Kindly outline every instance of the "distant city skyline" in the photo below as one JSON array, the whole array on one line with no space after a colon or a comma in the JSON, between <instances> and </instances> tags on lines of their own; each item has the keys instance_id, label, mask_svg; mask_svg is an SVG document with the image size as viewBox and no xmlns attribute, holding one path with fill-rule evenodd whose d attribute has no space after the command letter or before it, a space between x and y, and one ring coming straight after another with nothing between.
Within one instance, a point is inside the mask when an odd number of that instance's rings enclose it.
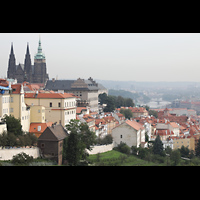
<instances>
[{"instance_id":1,"label":"distant city skyline","mask_svg":"<svg viewBox=\"0 0 200 200\"><path fill-rule=\"evenodd\" d=\"M0 33L0 64L1 70L0 77L2 78L7 76L8 61L12 42L16 60L16 64L24 63L27 44L28 41L30 50L32 65L34 62L34 56L37 52L39 37L40 34L42 48L46 58L47 72L49 75L50 79L58 77L58 79L73 79L82 78L87 79L91 77L94 79L124 81L137 81L141 82L146 81L173 81L185 81L200 82L199 74L200 74L200 33Z\"/></svg>"}]
</instances>

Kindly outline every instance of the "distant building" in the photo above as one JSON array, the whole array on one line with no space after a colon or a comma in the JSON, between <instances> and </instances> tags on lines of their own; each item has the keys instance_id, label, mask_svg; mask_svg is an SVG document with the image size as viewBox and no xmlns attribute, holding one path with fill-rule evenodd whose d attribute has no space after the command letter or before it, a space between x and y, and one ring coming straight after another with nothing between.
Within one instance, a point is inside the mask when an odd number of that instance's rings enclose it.
<instances>
[{"instance_id":1,"label":"distant building","mask_svg":"<svg viewBox=\"0 0 200 200\"><path fill-rule=\"evenodd\" d=\"M7 78L12 79L17 79L17 82L20 83L27 81L31 83L45 83L49 78L46 68L46 59L44 53L42 53L41 41L39 40L38 52L37 53L34 58L34 65L31 64L31 59L29 50L29 46L27 43L27 47L24 64L18 63L20 64L16 65L16 61L13 48L13 44L11 45L11 49L8 66L7 77Z\"/></svg>"},{"instance_id":2,"label":"distant building","mask_svg":"<svg viewBox=\"0 0 200 200\"><path fill-rule=\"evenodd\" d=\"M98 95L101 93L107 92L107 89L100 84L95 82L91 77L87 80L79 78L76 80L59 80L51 79L53 80L48 80L46 86L45 85L45 90L61 91L69 93L73 93L81 99L77 101L78 107L84 107L89 106L91 111L96 112L94 111L98 111Z\"/></svg>"}]
</instances>

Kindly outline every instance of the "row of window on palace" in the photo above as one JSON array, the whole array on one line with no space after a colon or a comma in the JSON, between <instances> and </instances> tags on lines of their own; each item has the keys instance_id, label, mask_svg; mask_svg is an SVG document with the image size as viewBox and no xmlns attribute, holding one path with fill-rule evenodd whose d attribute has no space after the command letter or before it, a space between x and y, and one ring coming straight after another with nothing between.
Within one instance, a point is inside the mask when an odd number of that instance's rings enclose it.
<instances>
[{"instance_id":1,"label":"row of window on palace","mask_svg":"<svg viewBox=\"0 0 200 200\"><path fill-rule=\"evenodd\" d=\"M65 102L65 106L63 107L71 107L76 106L76 102L74 101L70 102ZM49 107L53 107L53 103L51 101L49 104ZM61 102L58 102L58 107L61 107Z\"/></svg>"},{"instance_id":2,"label":"row of window on palace","mask_svg":"<svg viewBox=\"0 0 200 200\"><path fill-rule=\"evenodd\" d=\"M10 96L6 97L2 97L2 101L3 105L5 103L13 103L13 97L8 97ZM22 96L22 102L24 102L24 96Z\"/></svg>"}]
</instances>

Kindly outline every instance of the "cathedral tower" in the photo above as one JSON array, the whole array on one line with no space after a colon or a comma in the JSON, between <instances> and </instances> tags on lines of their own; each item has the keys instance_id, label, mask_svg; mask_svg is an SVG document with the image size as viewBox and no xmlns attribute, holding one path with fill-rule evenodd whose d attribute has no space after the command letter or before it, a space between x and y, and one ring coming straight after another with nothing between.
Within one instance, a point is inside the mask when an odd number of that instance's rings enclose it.
<instances>
[{"instance_id":1,"label":"cathedral tower","mask_svg":"<svg viewBox=\"0 0 200 200\"><path fill-rule=\"evenodd\" d=\"M14 79L15 78L16 66L16 62L13 48L13 44L11 45L11 49L8 65L7 78L13 78Z\"/></svg>"},{"instance_id":2,"label":"cathedral tower","mask_svg":"<svg viewBox=\"0 0 200 200\"><path fill-rule=\"evenodd\" d=\"M46 61L45 56L42 52L41 42L39 38L39 42L38 51L34 58L34 65L31 65L31 57L29 49L29 44L27 44L26 54L25 56L25 60L24 64L22 64L16 65L16 62L14 53L13 48L13 43L11 46L11 50L8 64L7 77L8 78L10 78L15 79L16 77L18 83L21 83L25 81L32 83L46 83L46 82L49 78L47 73L46 72Z\"/></svg>"},{"instance_id":3,"label":"cathedral tower","mask_svg":"<svg viewBox=\"0 0 200 200\"><path fill-rule=\"evenodd\" d=\"M34 82L37 83L45 83L49 78L47 73L46 72L46 61L44 53L42 53L42 50L41 41L39 38L39 42L38 51L34 58Z\"/></svg>"},{"instance_id":4,"label":"cathedral tower","mask_svg":"<svg viewBox=\"0 0 200 200\"><path fill-rule=\"evenodd\" d=\"M24 73L26 77L25 76L26 81L31 83L32 81L32 70L31 59L29 51L29 44L27 44L27 48L25 57L24 68Z\"/></svg>"}]
</instances>

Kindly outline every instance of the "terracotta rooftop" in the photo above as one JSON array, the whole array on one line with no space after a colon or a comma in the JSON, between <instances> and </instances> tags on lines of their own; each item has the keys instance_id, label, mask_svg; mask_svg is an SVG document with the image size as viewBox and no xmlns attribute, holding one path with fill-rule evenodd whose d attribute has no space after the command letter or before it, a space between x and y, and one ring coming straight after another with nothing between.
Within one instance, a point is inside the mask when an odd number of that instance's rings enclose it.
<instances>
[{"instance_id":1,"label":"terracotta rooftop","mask_svg":"<svg viewBox=\"0 0 200 200\"><path fill-rule=\"evenodd\" d=\"M63 93L38 93L38 95L35 94L37 93L25 93L25 98L52 98L63 99L68 98L72 98L76 97L71 94L67 93L61 94Z\"/></svg>"},{"instance_id":2,"label":"terracotta rooftop","mask_svg":"<svg viewBox=\"0 0 200 200\"><path fill-rule=\"evenodd\" d=\"M142 125L133 120L134 121L126 120L128 121L124 122L136 130L141 130L139 129L143 130L144 128Z\"/></svg>"}]
</instances>

